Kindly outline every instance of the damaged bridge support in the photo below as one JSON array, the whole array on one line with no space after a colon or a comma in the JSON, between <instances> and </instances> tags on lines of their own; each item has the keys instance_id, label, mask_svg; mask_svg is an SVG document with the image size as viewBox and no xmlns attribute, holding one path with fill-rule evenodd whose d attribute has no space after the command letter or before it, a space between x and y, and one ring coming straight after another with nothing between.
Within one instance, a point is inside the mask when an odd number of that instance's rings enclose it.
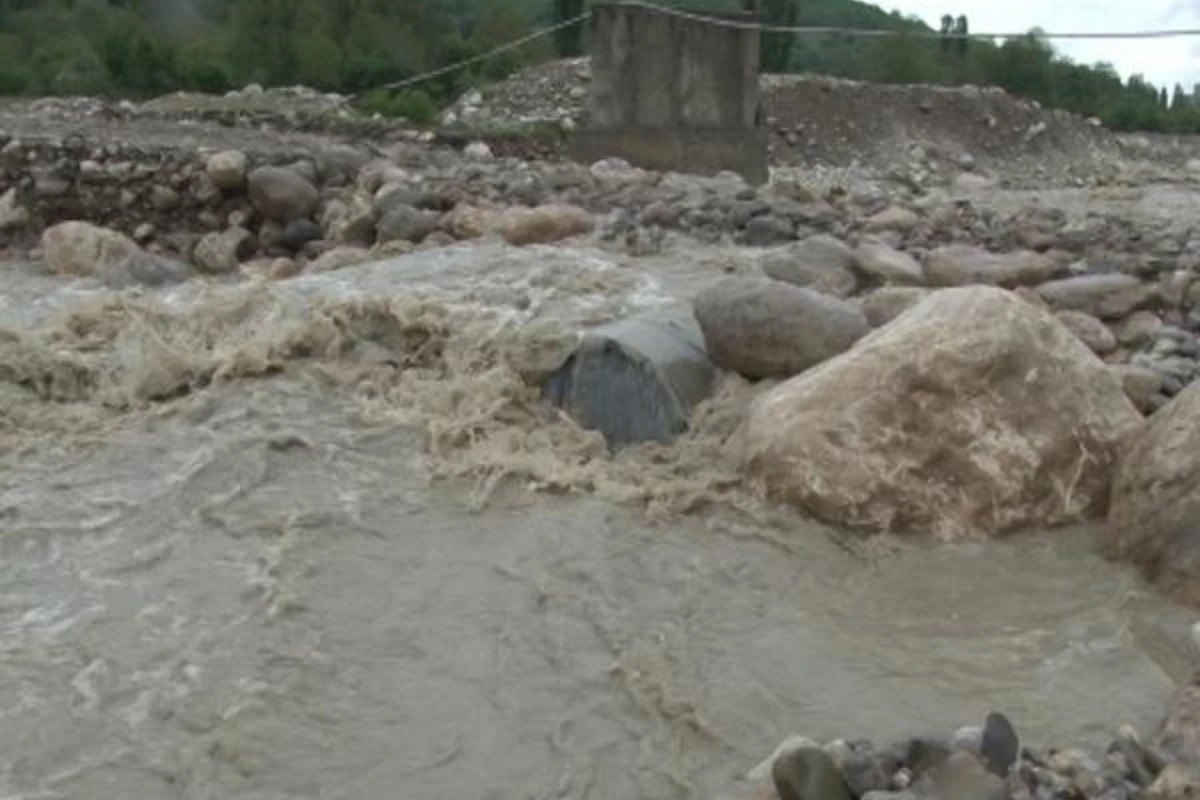
<instances>
[{"instance_id":1,"label":"damaged bridge support","mask_svg":"<svg viewBox=\"0 0 1200 800\"><path fill-rule=\"evenodd\" d=\"M607 157L620 157L639 167L711 175L724 170L737 172L753 185L767 182L767 136L759 118L759 31L716 24L634 4L598 3L592 10L592 86L590 123L574 135L569 152L575 160L590 162ZM750 14L717 15L706 12L704 16L743 21L754 19Z\"/></svg>"}]
</instances>

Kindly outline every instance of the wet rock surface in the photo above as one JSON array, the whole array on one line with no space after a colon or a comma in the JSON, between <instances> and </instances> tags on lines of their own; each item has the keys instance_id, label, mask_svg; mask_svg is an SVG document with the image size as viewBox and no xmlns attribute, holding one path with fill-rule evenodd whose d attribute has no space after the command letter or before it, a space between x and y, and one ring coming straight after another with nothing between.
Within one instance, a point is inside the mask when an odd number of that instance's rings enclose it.
<instances>
[{"instance_id":1,"label":"wet rock surface","mask_svg":"<svg viewBox=\"0 0 1200 800\"><path fill-rule=\"evenodd\" d=\"M768 759L746 775L750 783L764 784L769 773L771 785L760 790L759 797L781 800L813 800L849 798L869 800L1031 800L1035 798L1186 798L1200 788L1200 774L1190 760L1173 756L1157 744L1144 744L1136 732L1125 726L1101 754L1074 748L1037 750L1022 743L1011 720L1001 712L989 712L982 726L963 727L944 739L924 737L908 739L881 745L868 740L834 740L821 745L803 737L790 737Z\"/></svg>"},{"instance_id":2,"label":"wet rock surface","mask_svg":"<svg viewBox=\"0 0 1200 800\"><path fill-rule=\"evenodd\" d=\"M1121 455L1113 483L1112 503L1109 515L1109 546L1114 555L1139 563L1150 579L1166 592L1192 605L1200 604L1200 383L1194 383L1154 414Z\"/></svg>"},{"instance_id":3,"label":"wet rock surface","mask_svg":"<svg viewBox=\"0 0 1200 800\"><path fill-rule=\"evenodd\" d=\"M694 303L694 313L703 333L708 352L717 365L750 378L785 378L796 375L845 351L868 331L867 319L858 308L835 297L781 281L748 277L730 277L698 295Z\"/></svg>"},{"instance_id":4,"label":"wet rock surface","mask_svg":"<svg viewBox=\"0 0 1200 800\"><path fill-rule=\"evenodd\" d=\"M763 393L749 413L742 469L769 497L798 505L824 521L871 532L931 533L949 541L997 534L1023 527L1046 527L1102 515L1107 506L1112 466L1124 444L1143 422L1117 378L1054 316L999 288L976 286L936 291L841 354Z\"/></svg>"}]
</instances>

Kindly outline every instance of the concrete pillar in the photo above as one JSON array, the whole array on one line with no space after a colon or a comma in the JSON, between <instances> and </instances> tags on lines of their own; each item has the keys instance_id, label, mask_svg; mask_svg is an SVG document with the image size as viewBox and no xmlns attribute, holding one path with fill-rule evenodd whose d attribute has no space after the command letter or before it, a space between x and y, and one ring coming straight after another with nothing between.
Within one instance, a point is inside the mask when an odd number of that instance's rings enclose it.
<instances>
[{"instance_id":1,"label":"concrete pillar","mask_svg":"<svg viewBox=\"0 0 1200 800\"><path fill-rule=\"evenodd\" d=\"M618 2L594 4L592 11L592 89L590 122L572 138L571 156L586 162L617 156L644 168L708 174L731 169L757 185L767 180L766 135L760 124L758 87L759 36L757 31L718 25ZM739 20L755 19L749 14L719 16Z\"/></svg>"}]
</instances>

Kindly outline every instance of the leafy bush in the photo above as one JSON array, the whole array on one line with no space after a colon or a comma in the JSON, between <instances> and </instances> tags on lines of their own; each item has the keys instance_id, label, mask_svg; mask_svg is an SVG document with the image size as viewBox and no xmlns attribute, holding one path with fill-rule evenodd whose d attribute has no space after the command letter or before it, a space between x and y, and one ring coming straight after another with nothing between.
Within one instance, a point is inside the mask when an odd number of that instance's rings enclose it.
<instances>
[{"instance_id":1,"label":"leafy bush","mask_svg":"<svg viewBox=\"0 0 1200 800\"><path fill-rule=\"evenodd\" d=\"M29 91L32 81L32 77L29 70L18 65L0 63L0 96L20 95Z\"/></svg>"},{"instance_id":2,"label":"leafy bush","mask_svg":"<svg viewBox=\"0 0 1200 800\"><path fill-rule=\"evenodd\" d=\"M437 117L437 108L427 93L421 90L412 90L396 93L384 88L368 91L358 103L360 110L368 114L377 113L388 118L403 118L417 125L430 125Z\"/></svg>"}]
</instances>

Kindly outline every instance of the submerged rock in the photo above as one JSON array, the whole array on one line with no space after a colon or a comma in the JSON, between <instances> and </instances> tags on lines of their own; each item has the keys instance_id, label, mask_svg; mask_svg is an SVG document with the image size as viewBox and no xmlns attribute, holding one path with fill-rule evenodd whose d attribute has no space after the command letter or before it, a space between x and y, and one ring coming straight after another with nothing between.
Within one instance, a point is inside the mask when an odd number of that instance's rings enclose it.
<instances>
[{"instance_id":1,"label":"submerged rock","mask_svg":"<svg viewBox=\"0 0 1200 800\"><path fill-rule=\"evenodd\" d=\"M602 432L611 446L651 440L668 441L686 430L691 409L711 394L717 371L705 352L699 331L674 322L663 323L642 319L629 319L588 331L573 354L543 384L543 397L565 410L583 426Z\"/></svg>"},{"instance_id":2,"label":"submerged rock","mask_svg":"<svg viewBox=\"0 0 1200 800\"><path fill-rule=\"evenodd\" d=\"M969 287L937 291L886 326L874 331L845 353L759 396L744 428L743 470L768 497L800 506L822 520L867 531L932 532L943 540L997 534L1025 526L1048 527L1106 512L1112 467L1122 444L1141 426L1142 417L1126 396L1116 376L1052 315L999 288Z\"/></svg>"}]
</instances>

